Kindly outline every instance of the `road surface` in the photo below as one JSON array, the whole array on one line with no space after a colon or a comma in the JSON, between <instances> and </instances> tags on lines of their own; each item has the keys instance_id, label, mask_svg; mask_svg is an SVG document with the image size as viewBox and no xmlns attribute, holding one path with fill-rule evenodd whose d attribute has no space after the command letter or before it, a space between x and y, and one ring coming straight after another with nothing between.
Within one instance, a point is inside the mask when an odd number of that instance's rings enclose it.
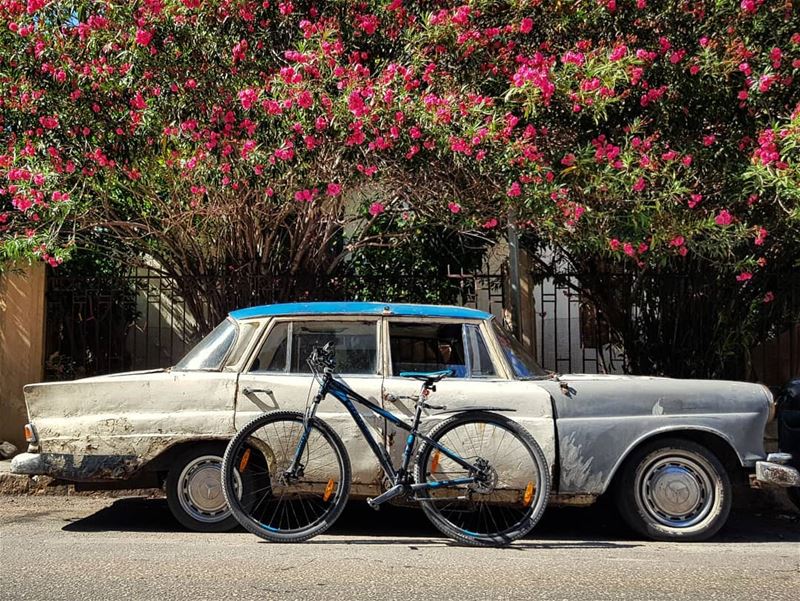
<instances>
[{"instance_id":1,"label":"road surface","mask_svg":"<svg viewBox=\"0 0 800 601\"><path fill-rule=\"evenodd\" d=\"M734 514L724 532L710 544L658 543L639 540L619 523L619 518L607 508L550 509L531 537L507 549L482 549L457 546L439 535L418 511L387 507L376 513L357 503L351 505L331 532L303 544L269 544L243 531L223 534L188 533L173 520L163 499L50 496L29 497L0 496L0 600L225 600L234 599L343 601L353 599L449 600L606 599L754 599L758 601L800 599L800 523L796 515Z\"/></svg>"}]
</instances>

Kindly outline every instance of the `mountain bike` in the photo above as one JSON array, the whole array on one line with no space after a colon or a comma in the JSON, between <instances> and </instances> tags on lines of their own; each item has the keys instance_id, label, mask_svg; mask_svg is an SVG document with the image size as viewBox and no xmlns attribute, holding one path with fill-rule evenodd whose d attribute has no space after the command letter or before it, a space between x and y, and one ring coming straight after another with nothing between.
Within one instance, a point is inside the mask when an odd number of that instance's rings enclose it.
<instances>
[{"instance_id":1,"label":"mountain bike","mask_svg":"<svg viewBox=\"0 0 800 601\"><path fill-rule=\"evenodd\" d=\"M403 372L399 375L422 381L420 391L415 398L414 419L409 423L356 393L343 381L335 376L334 348L329 344L313 350L307 361L320 388L304 412L278 410L262 414L245 425L227 445L222 464L223 491L233 515L246 530L272 542L302 542L327 530L341 514L349 494L351 479L350 459L340 437L326 422L316 416L318 406L330 394L347 409L380 464L387 481L385 492L366 502L376 510L383 504L400 496L419 503L430 521L443 533L463 543L481 546L504 546L528 533L542 516L549 495L550 481L545 455L533 437L518 423L488 409L446 410L446 406L431 404L430 397L439 381L453 373L449 370L430 372ZM385 447L375 439L355 405L358 404L408 432L399 467L394 466ZM427 433L419 429L425 409L440 422ZM412 453L416 450L412 474Z\"/></svg>"}]
</instances>

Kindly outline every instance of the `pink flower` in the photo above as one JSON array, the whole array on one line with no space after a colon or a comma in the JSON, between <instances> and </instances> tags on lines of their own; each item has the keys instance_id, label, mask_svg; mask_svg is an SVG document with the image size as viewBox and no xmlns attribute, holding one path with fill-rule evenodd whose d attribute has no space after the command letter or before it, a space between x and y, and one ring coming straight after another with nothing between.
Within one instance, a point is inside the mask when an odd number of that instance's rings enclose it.
<instances>
[{"instance_id":1,"label":"pink flower","mask_svg":"<svg viewBox=\"0 0 800 601\"><path fill-rule=\"evenodd\" d=\"M748 13L755 13L762 4L764 0L741 0L740 6L742 10Z\"/></svg>"},{"instance_id":2,"label":"pink flower","mask_svg":"<svg viewBox=\"0 0 800 601\"><path fill-rule=\"evenodd\" d=\"M669 244L672 247L679 247L683 246L685 242L685 238L683 236L679 235L678 235L671 240Z\"/></svg>"},{"instance_id":3,"label":"pink flower","mask_svg":"<svg viewBox=\"0 0 800 601\"><path fill-rule=\"evenodd\" d=\"M368 35L373 35L376 31L380 23L379 19L374 15L368 14L366 15L356 15L356 20L359 28L363 31Z\"/></svg>"},{"instance_id":4,"label":"pink flower","mask_svg":"<svg viewBox=\"0 0 800 601\"><path fill-rule=\"evenodd\" d=\"M712 134L713 135L707 135L703 136L702 141L703 145L707 147L712 145L714 144L716 140L716 136Z\"/></svg>"},{"instance_id":5,"label":"pink flower","mask_svg":"<svg viewBox=\"0 0 800 601\"><path fill-rule=\"evenodd\" d=\"M639 177L632 187L633 191L637 192L641 192L645 189L646 185L645 181L643 177Z\"/></svg>"},{"instance_id":6,"label":"pink flower","mask_svg":"<svg viewBox=\"0 0 800 601\"><path fill-rule=\"evenodd\" d=\"M340 184L334 183L332 182L327 185L327 194L330 196L336 196L340 194L342 187Z\"/></svg>"},{"instance_id":7,"label":"pink flower","mask_svg":"<svg viewBox=\"0 0 800 601\"><path fill-rule=\"evenodd\" d=\"M773 301L775 297L774 293L772 291L768 291L764 296L763 299L763 303L769 303Z\"/></svg>"},{"instance_id":8,"label":"pink flower","mask_svg":"<svg viewBox=\"0 0 800 601\"><path fill-rule=\"evenodd\" d=\"M130 102L131 107L137 110L142 110L148 107L140 91L137 91L135 95Z\"/></svg>"},{"instance_id":9,"label":"pink flower","mask_svg":"<svg viewBox=\"0 0 800 601\"><path fill-rule=\"evenodd\" d=\"M454 214L458 214L461 210L461 206L457 203L451 201L448 205L449 210Z\"/></svg>"},{"instance_id":10,"label":"pink flower","mask_svg":"<svg viewBox=\"0 0 800 601\"><path fill-rule=\"evenodd\" d=\"M688 205L690 209L692 209L696 207L702 200L704 195L697 193L690 195L690 200L688 201Z\"/></svg>"},{"instance_id":11,"label":"pink flower","mask_svg":"<svg viewBox=\"0 0 800 601\"><path fill-rule=\"evenodd\" d=\"M635 255L635 251L632 244L629 242L625 242L623 245L623 252L627 255L632 257Z\"/></svg>"},{"instance_id":12,"label":"pink flower","mask_svg":"<svg viewBox=\"0 0 800 601\"><path fill-rule=\"evenodd\" d=\"M249 155L256 147L257 143L253 140L246 140L244 143L240 152L242 159L246 159Z\"/></svg>"},{"instance_id":13,"label":"pink flower","mask_svg":"<svg viewBox=\"0 0 800 601\"><path fill-rule=\"evenodd\" d=\"M54 129L58 127L59 123L57 116L44 116L39 118L39 122L44 128L49 129Z\"/></svg>"},{"instance_id":14,"label":"pink flower","mask_svg":"<svg viewBox=\"0 0 800 601\"><path fill-rule=\"evenodd\" d=\"M138 29L136 33L136 37L135 39L136 43L140 45L145 47L149 45L151 41L153 36L152 32L142 29Z\"/></svg>"},{"instance_id":15,"label":"pink flower","mask_svg":"<svg viewBox=\"0 0 800 601\"><path fill-rule=\"evenodd\" d=\"M308 109L313 106L313 98L312 94L308 91L302 91L298 96L297 100L298 104L301 108Z\"/></svg>"},{"instance_id":16,"label":"pink flower","mask_svg":"<svg viewBox=\"0 0 800 601\"><path fill-rule=\"evenodd\" d=\"M490 218L481 225L485 229L492 229L498 226L498 220L495 218Z\"/></svg>"},{"instance_id":17,"label":"pink flower","mask_svg":"<svg viewBox=\"0 0 800 601\"><path fill-rule=\"evenodd\" d=\"M368 210L369 214L374 217L384 212L385 208L383 204L379 202L373 202L370 206Z\"/></svg>"},{"instance_id":18,"label":"pink flower","mask_svg":"<svg viewBox=\"0 0 800 601\"><path fill-rule=\"evenodd\" d=\"M521 188L519 182L515 181L511 185L507 191L507 195L510 197L517 197L521 195Z\"/></svg>"},{"instance_id":19,"label":"pink flower","mask_svg":"<svg viewBox=\"0 0 800 601\"><path fill-rule=\"evenodd\" d=\"M302 202L312 202L318 191L315 187L314 189L305 189L297 191L294 196L295 200Z\"/></svg>"},{"instance_id":20,"label":"pink flower","mask_svg":"<svg viewBox=\"0 0 800 601\"><path fill-rule=\"evenodd\" d=\"M768 235L768 231L764 228L760 227L756 235L755 242L754 240L755 245L760 246L764 244L765 239Z\"/></svg>"},{"instance_id":21,"label":"pink flower","mask_svg":"<svg viewBox=\"0 0 800 601\"><path fill-rule=\"evenodd\" d=\"M616 251L620 249L621 244L619 240L615 238L614 238L609 241L609 245L612 251Z\"/></svg>"},{"instance_id":22,"label":"pink flower","mask_svg":"<svg viewBox=\"0 0 800 601\"><path fill-rule=\"evenodd\" d=\"M252 106L258 99L258 91L252 88L249 88L238 91L238 98L242 106L245 110L249 110Z\"/></svg>"},{"instance_id":23,"label":"pink flower","mask_svg":"<svg viewBox=\"0 0 800 601\"><path fill-rule=\"evenodd\" d=\"M623 58L627 53L627 47L622 44L615 47L610 54L608 58L612 61L617 61Z\"/></svg>"},{"instance_id":24,"label":"pink flower","mask_svg":"<svg viewBox=\"0 0 800 601\"><path fill-rule=\"evenodd\" d=\"M521 20L519 28L520 32L524 34L528 34L532 31L534 23L532 19L526 17Z\"/></svg>"},{"instance_id":25,"label":"pink flower","mask_svg":"<svg viewBox=\"0 0 800 601\"><path fill-rule=\"evenodd\" d=\"M733 221L733 217L726 209L722 209L715 218L715 223L720 226L724 227L730 225Z\"/></svg>"},{"instance_id":26,"label":"pink flower","mask_svg":"<svg viewBox=\"0 0 800 601\"><path fill-rule=\"evenodd\" d=\"M736 280L740 282L745 282L751 279L752 277L752 273L750 272L746 271L742 272L736 276Z\"/></svg>"},{"instance_id":27,"label":"pink flower","mask_svg":"<svg viewBox=\"0 0 800 601\"><path fill-rule=\"evenodd\" d=\"M569 167L575 164L576 158L574 154L570 153L566 154L561 160L561 164L565 166L565 167Z\"/></svg>"}]
</instances>

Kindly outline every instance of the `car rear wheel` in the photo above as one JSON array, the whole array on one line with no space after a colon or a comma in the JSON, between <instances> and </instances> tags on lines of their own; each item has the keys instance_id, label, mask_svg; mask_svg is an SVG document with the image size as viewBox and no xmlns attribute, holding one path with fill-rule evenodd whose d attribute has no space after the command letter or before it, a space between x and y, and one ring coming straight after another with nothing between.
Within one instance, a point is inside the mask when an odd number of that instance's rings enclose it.
<instances>
[{"instance_id":1,"label":"car rear wheel","mask_svg":"<svg viewBox=\"0 0 800 601\"><path fill-rule=\"evenodd\" d=\"M637 532L652 539L664 541L703 541L715 535L726 521L730 512L732 498L732 487L728 473L716 455L702 445L684 439L660 439L636 449L626 461L616 490L618 506L623 519Z\"/></svg>"},{"instance_id":2,"label":"car rear wheel","mask_svg":"<svg viewBox=\"0 0 800 601\"><path fill-rule=\"evenodd\" d=\"M213 442L195 445L180 454L171 466L166 479L166 489L168 504L175 518L188 529L201 532L222 532L230 530L238 525L224 498L221 481L221 467L225 444Z\"/></svg>"}]
</instances>

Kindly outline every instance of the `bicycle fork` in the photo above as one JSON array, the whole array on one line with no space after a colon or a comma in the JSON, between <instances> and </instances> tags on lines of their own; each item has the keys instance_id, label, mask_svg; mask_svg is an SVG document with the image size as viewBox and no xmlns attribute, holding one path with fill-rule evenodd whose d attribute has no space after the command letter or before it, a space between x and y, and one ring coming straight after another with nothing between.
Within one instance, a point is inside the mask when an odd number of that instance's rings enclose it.
<instances>
[{"instance_id":1,"label":"bicycle fork","mask_svg":"<svg viewBox=\"0 0 800 601\"><path fill-rule=\"evenodd\" d=\"M292 460L289 466L284 472L284 477L288 480L299 478L303 475L304 466L300 461L307 445L310 429L311 422L315 415L320 402L326 397L330 375L326 373L324 380L319 389L313 401L306 410L303 420L303 430Z\"/></svg>"}]
</instances>

